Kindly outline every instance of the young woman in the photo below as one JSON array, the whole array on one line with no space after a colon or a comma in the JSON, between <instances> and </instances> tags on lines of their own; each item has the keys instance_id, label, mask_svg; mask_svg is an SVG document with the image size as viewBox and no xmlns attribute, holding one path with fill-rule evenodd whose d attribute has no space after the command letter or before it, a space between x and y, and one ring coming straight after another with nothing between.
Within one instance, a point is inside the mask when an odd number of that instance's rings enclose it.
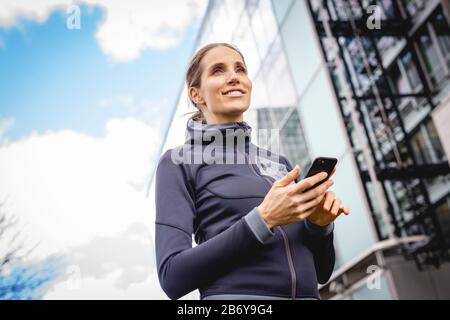
<instances>
[{"instance_id":1,"label":"young woman","mask_svg":"<svg viewBox=\"0 0 450 320\"><path fill-rule=\"evenodd\" d=\"M159 162L156 174L156 212L155 231L157 268L161 287L171 299L177 299L194 290L199 289L201 299L319 299L318 283L324 284L331 276L335 261L333 242L333 221L342 213L349 214L348 210L329 188L334 183L330 179L307 192L303 192L326 178L326 172L298 181L300 169L298 165L293 168L285 157L264 152L252 143L250 138L251 128L243 119L243 113L249 108L252 89L252 83L248 76L244 57L234 46L224 43L214 43L201 48L193 57L185 77L190 100L199 111L187 122L185 145L166 151ZM198 246L192 246L193 235ZM230 146L228 141L240 141ZM265 155L255 155L254 150Z\"/></svg>"}]
</instances>

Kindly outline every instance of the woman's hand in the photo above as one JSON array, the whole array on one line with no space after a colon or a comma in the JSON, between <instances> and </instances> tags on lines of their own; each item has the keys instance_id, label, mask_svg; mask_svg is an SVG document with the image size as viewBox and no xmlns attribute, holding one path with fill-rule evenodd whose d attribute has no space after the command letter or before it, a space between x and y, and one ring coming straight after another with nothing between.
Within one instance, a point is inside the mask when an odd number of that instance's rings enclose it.
<instances>
[{"instance_id":1,"label":"woman's hand","mask_svg":"<svg viewBox=\"0 0 450 320\"><path fill-rule=\"evenodd\" d=\"M346 216L350 213L348 207L344 206L341 200L335 196L334 192L330 191L327 191L324 198L320 204L320 205L316 207L313 213L307 217L309 221L317 225L324 227L328 225L332 222L343 212Z\"/></svg>"},{"instance_id":2,"label":"woman's hand","mask_svg":"<svg viewBox=\"0 0 450 320\"><path fill-rule=\"evenodd\" d=\"M326 173L322 172L302 180L298 183L293 183L300 173L300 169L297 164L287 175L274 183L258 209L267 225L270 228L295 222L302 221L316 211L318 205L324 200L327 189L333 185L333 180L328 180L315 188L303 193L303 191L315 185L327 177Z\"/></svg>"}]
</instances>

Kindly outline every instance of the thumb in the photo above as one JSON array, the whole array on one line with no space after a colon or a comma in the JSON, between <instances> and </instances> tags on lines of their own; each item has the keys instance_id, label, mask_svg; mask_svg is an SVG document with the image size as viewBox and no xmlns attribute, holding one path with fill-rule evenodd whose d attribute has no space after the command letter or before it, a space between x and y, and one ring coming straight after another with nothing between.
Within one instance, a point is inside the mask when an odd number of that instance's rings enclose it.
<instances>
[{"instance_id":1,"label":"thumb","mask_svg":"<svg viewBox=\"0 0 450 320\"><path fill-rule=\"evenodd\" d=\"M277 185L283 187L288 185L296 179L299 175L301 170L299 166L297 164L289 173L282 178L277 181Z\"/></svg>"}]
</instances>

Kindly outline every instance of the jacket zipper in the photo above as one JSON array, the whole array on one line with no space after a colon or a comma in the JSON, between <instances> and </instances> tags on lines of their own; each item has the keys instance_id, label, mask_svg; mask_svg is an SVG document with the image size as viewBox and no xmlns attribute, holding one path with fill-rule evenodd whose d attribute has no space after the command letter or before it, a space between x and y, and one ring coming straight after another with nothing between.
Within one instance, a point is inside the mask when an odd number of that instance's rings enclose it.
<instances>
[{"instance_id":1,"label":"jacket zipper","mask_svg":"<svg viewBox=\"0 0 450 320\"><path fill-rule=\"evenodd\" d=\"M290 249L289 240L287 235L284 230L280 225L276 228L279 229L280 233L281 233L284 240L285 251L287 256L288 262L291 278L291 297L294 301L296 298L296 284L297 280L292 255L292 253ZM271 182L268 177L267 179L261 175L257 173L253 166L250 162L247 153L245 153L245 158L252 172L257 176L261 178L266 182L268 183L271 188L272 186L272 182Z\"/></svg>"},{"instance_id":2,"label":"jacket zipper","mask_svg":"<svg viewBox=\"0 0 450 320\"><path fill-rule=\"evenodd\" d=\"M286 254L287 254L288 262L291 274L291 281L292 279L291 287L291 291L292 299L295 300L296 298L296 284L297 280L296 278L296 274L292 257L292 255L289 244L289 240L287 235L281 226L279 227L278 227L283 237L284 241Z\"/></svg>"}]
</instances>

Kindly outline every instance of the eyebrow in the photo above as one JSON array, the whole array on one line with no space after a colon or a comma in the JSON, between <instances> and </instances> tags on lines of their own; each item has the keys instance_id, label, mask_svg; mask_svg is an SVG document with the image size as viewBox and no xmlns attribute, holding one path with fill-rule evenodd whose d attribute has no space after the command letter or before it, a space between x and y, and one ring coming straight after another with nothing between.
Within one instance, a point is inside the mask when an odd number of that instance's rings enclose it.
<instances>
[{"instance_id":1,"label":"eyebrow","mask_svg":"<svg viewBox=\"0 0 450 320\"><path fill-rule=\"evenodd\" d=\"M213 70L217 67L224 67L225 65L224 63L220 62L213 64L209 69L209 70ZM243 64L241 61L237 61L236 60L235 65L237 65L241 66L245 68L244 62Z\"/></svg>"}]
</instances>

